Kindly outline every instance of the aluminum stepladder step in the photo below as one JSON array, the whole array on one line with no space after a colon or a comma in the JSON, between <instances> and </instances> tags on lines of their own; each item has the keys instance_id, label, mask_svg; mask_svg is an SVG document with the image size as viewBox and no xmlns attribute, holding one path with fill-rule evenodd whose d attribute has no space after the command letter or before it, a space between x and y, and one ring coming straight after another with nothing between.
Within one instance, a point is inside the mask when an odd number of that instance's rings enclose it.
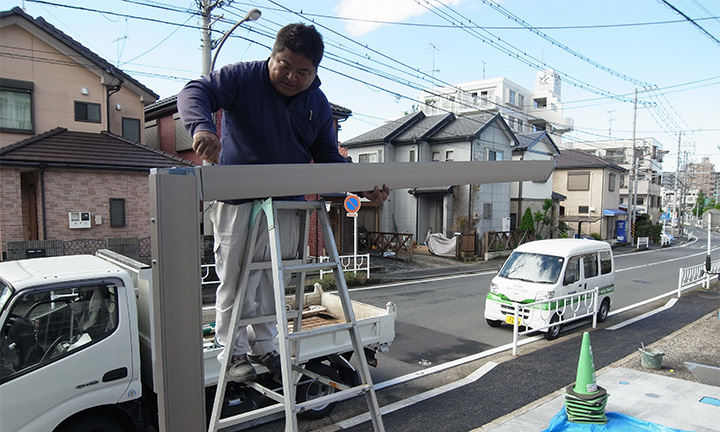
<instances>
[{"instance_id":1,"label":"aluminum stepladder step","mask_svg":"<svg viewBox=\"0 0 720 432\"><path fill-rule=\"evenodd\" d=\"M208 431L214 432L220 429L256 420L269 415L285 412L285 432L298 432L297 414L305 410L352 398L361 394L365 395L374 431L385 432L378 403L340 260L324 201L275 201L269 199L254 202L249 224L249 229L240 279L239 289L236 294L231 317L230 331L227 340L234 341L238 326L261 322L276 322L278 332L278 349L281 358L282 380L282 394L255 382L246 382L246 386L275 401L272 405L228 417L220 418L227 385L229 381L227 374L231 356L232 344L228 343L223 350L220 373ZM352 387L343 384L303 368L295 361L303 338L323 333L340 331L348 332L357 361L360 384ZM306 271L332 270L336 281L337 291L344 314L344 322L304 331L302 324L302 316ZM250 271L272 269L275 304L275 314L247 319L239 316L247 287ZM275 223L279 210L292 210L303 212L299 253L301 259L283 260L279 235ZM308 263L307 250L310 215L315 211L329 257L328 261L320 263ZM302 376L315 379L340 391L296 404L296 387ZM268 237L271 255L271 261L253 262L253 252L255 248L260 220L263 216L267 219ZM286 309L285 286L286 275L297 274L295 299L291 310ZM288 328L288 318L292 319L292 334Z\"/></svg>"}]
</instances>

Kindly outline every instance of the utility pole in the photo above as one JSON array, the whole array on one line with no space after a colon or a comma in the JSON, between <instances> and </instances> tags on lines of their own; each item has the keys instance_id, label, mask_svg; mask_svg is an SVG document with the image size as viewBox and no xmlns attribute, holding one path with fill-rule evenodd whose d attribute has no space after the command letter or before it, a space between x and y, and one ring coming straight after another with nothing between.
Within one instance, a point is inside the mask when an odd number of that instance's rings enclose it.
<instances>
[{"instance_id":1,"label":"utility pole","mask_svg":"<svg viewBox=\"0 0 720 432\"><path fill-rule=\"evenodd\" d=\"M217 3L211 4L211 0L202 0L201 6L202 26L201 34L202 64L201 72L203 76L207 76L211 72L210 68L212 55L212 43L210 31L211 29L211 12L217 5Z\"/></svg>"},{"instance_id":2,"label":"utility pole","mask_svg":"<svg viewBox=\"0 0 720 432\"><path fill-rule=\"evenodd\" d=\"M678 148L677 159L674 188L675 192L674 206L677 228L679 229L679 233L678 237L682 236L682 227L680 219L679 200L679 189L678 191L681 156L681 141L682 131L680 131L678 138Z\"/></svg>"},{"instance_id":3,"label":"utility pole","mask_svg":"<svg viewBox=\"0 0 720 432\"><path fill-rule=\"evenodd\" d=\"M628 206L629 212L629 237L631 245L634 244L635 238L635 204L636 198L634 192L634 185L637 181L636 177L637 175L636 158L635 154L636 150L636 129L637 107L637 87L634 93L634 110L633 121L632 144L631 166L630 181L628 192L629 200Z\"/></svg>"}]
</instances>

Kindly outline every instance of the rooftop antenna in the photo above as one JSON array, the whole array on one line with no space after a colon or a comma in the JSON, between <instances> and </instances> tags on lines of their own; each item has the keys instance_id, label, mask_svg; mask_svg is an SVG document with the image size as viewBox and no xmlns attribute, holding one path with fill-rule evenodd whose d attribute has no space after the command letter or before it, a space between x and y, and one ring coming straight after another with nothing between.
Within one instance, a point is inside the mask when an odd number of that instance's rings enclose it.
<instances>
[{"instance_id":1,"label":"rooftop antenna","mask_svg":"<svg viewBox=\"0 0 720 432\"><path fill-rule=\"evenodd\" d=\"M609 137L612 138L612 121L614 120L612 114L612 113L618 111L616 110L610 110L606 112L610 115L609 122L609 130L608 128Z\"/></svg>"},{"instance_id":2,"label":"rooftop antenna","mask_svg":"<svg viewBox=\"0 0 720 432\"><path fill-rule=\"evenodd\" d=\"M435 85L435 72L440 72L440 70L436 70L435 67L435 52L440 50L439 49L436 45L431 42L427 43L431 46L432 52L432 70L431 70L433 85Z\"/></svg>"}]
</instances>

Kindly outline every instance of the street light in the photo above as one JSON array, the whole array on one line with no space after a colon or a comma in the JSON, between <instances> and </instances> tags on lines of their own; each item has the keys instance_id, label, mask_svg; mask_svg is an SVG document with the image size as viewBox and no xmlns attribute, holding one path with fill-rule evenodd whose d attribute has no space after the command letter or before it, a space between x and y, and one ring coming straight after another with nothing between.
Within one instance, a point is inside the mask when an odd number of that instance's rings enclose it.
<instances>
[{"instance_id":1,"label":"street light","mask_svg":"<svg viewBox=\"0 0 720 432\"><path fill-rule=\"evenodd\" d=\"M210 71L214 70L217 57L223 45L231 33L238 27L245 22L250 21L255 21L259 19L261 15L261 11L255 8L248 11L245 17L234 25L229 31L225 32L219 42L212 60L210 67Z\"/></svg>"}]
</instances>

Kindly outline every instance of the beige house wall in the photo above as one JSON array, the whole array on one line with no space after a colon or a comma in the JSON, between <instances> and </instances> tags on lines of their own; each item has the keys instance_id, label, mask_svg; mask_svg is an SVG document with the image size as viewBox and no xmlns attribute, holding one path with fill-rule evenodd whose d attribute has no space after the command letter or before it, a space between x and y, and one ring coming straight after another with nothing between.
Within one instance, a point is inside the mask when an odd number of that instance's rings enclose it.
<instances>
[{"instance_id":1,"label":"beige house wall","mask_svg":"<svg viewBox=\"0 0 720 432\"><path fill-rule=\"evenodd\" d=\"M0 50L3 59L0 63L0 78L30 82L34 83L33 104L35 134L39 134L60 126L76 131L97 132L107 130L107 99L106 84L112 84L113 77L85 58L69 50L54 39L43 40L17 25L10 25L0 28ZM144 106L153 100L142 101L140 94L124 84L120 91L110 97L110 131L118 135L122 135L122 117L139 119L141 138L144 130ZM75 101L101 104L101 123L75 121L74 106ZM0 136L0 148L30 137L34 135L33 134L3 132ZM120 110L116 109L116 104L120 104ZM83 94L83 89L87 89L87 94Z\"/></svg>"},{"instance_id":2,"label":"beige house wall","mask_svg":"<svg viewBox=\"0 0 720 432\"><path fill-rule=\"evenodd\" d=\"M610 170L595 168L571 169L556 169L553 174L554 190L566 196L566 200L559 204L565 208L565 217L581 216L595 218L600 217L600 221L589 223L583 221L581 234L587 234L598 233L606 240L608 231L613 228L607 225L615 223L616 218L610 217L603 217L603 209L617 209L619 202L619 186L620 174L616 172L615 191L609 191L609 180ZM568 172L590 172L590 185L589 190L579 191L568 191L567 186ZM588 206L591 212L582 214L578 212L579 206ZM578 222L569 222L568 224L573 231L577 232Z\"/></svg>"}]
</instances>

